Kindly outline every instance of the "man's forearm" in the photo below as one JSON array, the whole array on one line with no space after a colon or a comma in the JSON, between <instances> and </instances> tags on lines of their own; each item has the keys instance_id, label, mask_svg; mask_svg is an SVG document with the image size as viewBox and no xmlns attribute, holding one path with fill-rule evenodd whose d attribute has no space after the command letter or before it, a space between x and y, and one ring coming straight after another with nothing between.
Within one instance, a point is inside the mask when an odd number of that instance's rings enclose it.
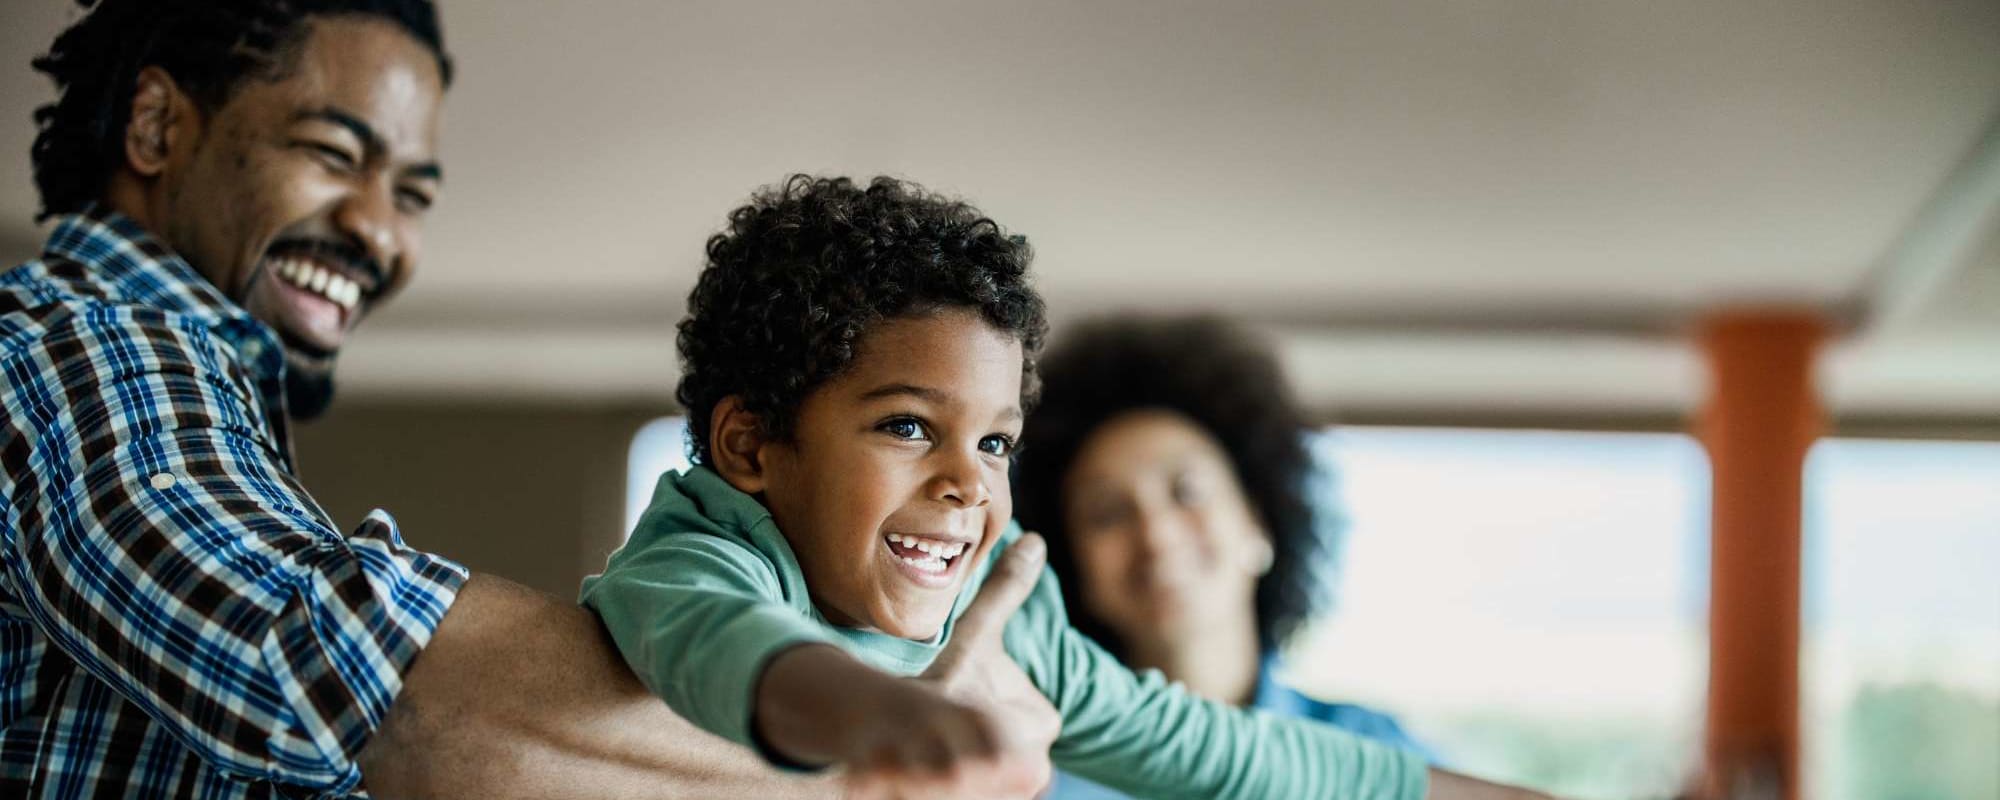
<instances>
[{"instance_id":1,"label":"man's forearm","mask_svg":"<svg viewBox=\"0 0 2000 800\"><path fill-rule=\"evenodd\" d=\"M681 797L827 797L839 793L831 777L805 778L778 772L747 750L695 727L647 692L618 657L593 615L575 606L491 576L475 575L464 587L423 653L415 660L389 715L360 758L365 787L379 800L442 797L522 798Z\"/></svg>"}]
</instances>

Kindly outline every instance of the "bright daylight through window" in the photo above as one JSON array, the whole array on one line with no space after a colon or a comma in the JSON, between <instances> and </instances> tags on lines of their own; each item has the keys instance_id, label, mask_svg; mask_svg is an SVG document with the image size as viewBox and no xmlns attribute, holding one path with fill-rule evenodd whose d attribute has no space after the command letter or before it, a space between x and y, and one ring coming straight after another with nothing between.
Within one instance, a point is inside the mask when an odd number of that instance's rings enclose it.
<instances>
[{"instance_id":1,"label":"bright daylight through window","mask_svg":"<svg viewBox=\"0 0 2000 800\"><path fill-rule=\"evenodd\" d=\"M1391 711L1454 768L1585 798L1664 797L1680 791L1697 761L1706 665L1708 473L1700 445L1684 435L1346 427L1315 436L1315 451L1338 475L1326 506L1345 517L1334 608L1291 644L1286 677L1307 693ZM1841 800L1885 797L2000 798L2000 447L2000 444L1827 440L1809 460L1805 566L1804 737L1809 796ZM633 442L627 520L636 519L661 471L685 468L683 421L669 417L647 425Z\"/></svg>"}]
</instances>

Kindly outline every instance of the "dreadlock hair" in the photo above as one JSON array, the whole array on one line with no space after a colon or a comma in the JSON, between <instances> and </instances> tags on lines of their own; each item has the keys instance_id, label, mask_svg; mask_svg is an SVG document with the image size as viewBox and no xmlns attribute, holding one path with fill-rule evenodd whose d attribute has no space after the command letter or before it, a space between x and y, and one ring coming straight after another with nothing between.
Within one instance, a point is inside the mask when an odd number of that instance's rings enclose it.
<instances>
[{"instance_id":1,"label":"dreadlock hair","mask_svg":"<svg viewBox=\"0 0 2000 800\"><path fill-rule=\"evenodd\" d=\"M430 0L77 0L87 13L58 36L46 54L32 61L34 69L52 78L58 99L34 111L37 134L31 149L34 176L42 203L37 222L52 215L77 212L99 199L124 153L123 142L138 73L148 65L165 69L206 115L223 105L246 79L279 80L293 67L314 16L376 16L397 25L434 53L443 83L449 87L453 65L444 50L437 13Z\"/></svg>"}]
</instances>

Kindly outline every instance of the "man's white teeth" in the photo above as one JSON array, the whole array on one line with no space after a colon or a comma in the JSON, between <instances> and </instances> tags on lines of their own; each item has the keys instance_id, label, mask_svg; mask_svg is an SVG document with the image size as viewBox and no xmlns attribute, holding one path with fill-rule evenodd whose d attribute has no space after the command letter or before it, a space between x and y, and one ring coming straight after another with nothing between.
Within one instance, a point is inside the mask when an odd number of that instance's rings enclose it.
<instances>
[{"instance_id":1,"label":"man's white teeth","mask_svg":"<svg viewBox=\"0 0 2000 800\"><path fill-rule=\"evenodd\" d=\"M276 267L279 276L296 287L318 294L348 310L353 310L360 298L360 288L356 282L338 273L321 267L308 260L300 259L287 259L277 262Z\"/></svg>"}]
</instances>

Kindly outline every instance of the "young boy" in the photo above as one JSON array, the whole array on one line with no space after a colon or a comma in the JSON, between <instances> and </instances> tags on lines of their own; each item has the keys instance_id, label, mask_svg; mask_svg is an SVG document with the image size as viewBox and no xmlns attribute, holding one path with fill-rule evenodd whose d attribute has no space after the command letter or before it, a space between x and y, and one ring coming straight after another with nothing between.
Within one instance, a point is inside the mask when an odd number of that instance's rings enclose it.
<instances>
[{"instance_id":1,"label":"young boy","mask_svg":"<svg viewBox=\"0 0 2000 800\"><path fill-rule=\"evenodd\" d=\"M649 688L692 722L780 761L811 766L864 763L899 741L942 767L969 751L935 689L912 679L936 658L994 558L1023 535L1012 525L1008 470L1025 408L1035 396L1035 356L1045 329L1041 299L1026 283L1029 248L969 207L881 177L863 189L848 180L796 177L731 213L728 230L714 237L678 337L684 372L677 396L687 409L693 470L664 476L629 542L582 589L582 602L598 612L628 662ZM1151 672L1136 676L1069 626L1053 576L1046 573L1003 631L1004 649L1061 715L1061 731L1049 753L1056 765L1110 787L1145 797L1424 797L1428 770L1418 757L1312 723L1263 715L1199 699Z\"/></svg>"}]
</instances>

